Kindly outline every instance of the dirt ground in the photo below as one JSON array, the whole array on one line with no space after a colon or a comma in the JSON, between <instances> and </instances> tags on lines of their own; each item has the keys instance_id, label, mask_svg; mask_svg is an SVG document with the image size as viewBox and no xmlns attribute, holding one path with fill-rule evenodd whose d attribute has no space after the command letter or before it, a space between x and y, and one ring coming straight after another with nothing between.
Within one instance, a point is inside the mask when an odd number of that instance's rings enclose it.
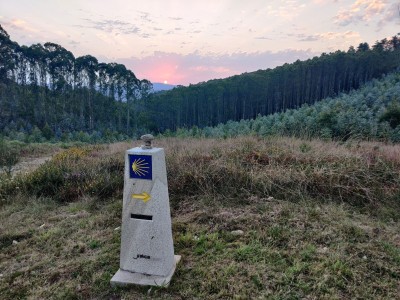
<instances>
[{"instance_id":1,"label":"dirt ground","mask_svg":"<svg viewBox=\"0 0 400 300\"><path fill-rule=\"evenodd\" d=\"M48 156L38 157L26 157L22 158L20 162L14 166L13 171L13 177L17 174L26 172L30 172L34 170L39 167L39 166L52 158L52 155L46 155Z\"/></svg>"}]
</instances>

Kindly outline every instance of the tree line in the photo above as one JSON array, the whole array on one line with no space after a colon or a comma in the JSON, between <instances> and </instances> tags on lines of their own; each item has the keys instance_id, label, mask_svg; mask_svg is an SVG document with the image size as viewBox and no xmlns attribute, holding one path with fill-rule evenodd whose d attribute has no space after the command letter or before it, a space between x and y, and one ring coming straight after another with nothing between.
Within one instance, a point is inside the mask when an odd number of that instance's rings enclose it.
<instances>
[{"instance_id":1,"label":"tree line","mask_svg":"<svg viewBox=\"0 0 400 300\"><path fill-rule=\"evenodd\" d=\"M389 74L380 79L375 79L367 83L361 88L334 98L328 98L310 105L306 103L298 109L289 109L284 112L271 114L266 116L259 115L254 119L231 121L212 127L200 128L196 126L189 128L180 128L174 132L167 130L162 134L165 136L198 137L229 138L244 135L255 135L260 136L283 135L304 138L318 138L340 140L356 139L363 140L380 140L400 143L400 70Z\"/></svg>"},{"instance_id":2,"label":"tree line","mask_svg":"<svg viewBox=\"0 0 400 300\"><path fill-rule=\"evenodd\" d=\"M267 115L299 107L305 103L312 104L319 100L358 88L372 79L392 71L400 65L400 40L398 35L392 38L378 41L371 47L366 43L361 43L357 48L351 47L346 51L338 51L303 61L297 61L293 63L270 69L247 73L220 80L212 80L187 87L179 87L167 92L156 94L146 102L146 107L151 117L153 130L163 131L169 129L212 126L232 120L251 119L259 115Z\"/></svg>"},{"instance_id":3,"label":"tree line","mask_svg":"<svg viewBox=\"0 0 400 300\"><path fill-rule=\"evenodd\" d=\"M54 43L36 44L29 46L21 46L10 40L10 35L0 26L0 130L7 132L27 133L31 134L39 129L44 136L51 137L71 136L79 132L88 133L101 136L122 134L132 136L133 132L140 130L140 116L132 114L140 108L139 100L145 97L151 88L151 83L147 80L139 80L132 71L127 69L124 65L115 63L99 63L95 57L88 55L75 58L73 54L61 46Z\"/></svg>"},{"instance_id":4,"label":"tree line","mask_svg":"<svg viewBox=\"0 0 400 300\"><path fill-rule=\"evenodd\" d=\"M345 51L338 51L303 61L298 61L275 68L237 75L225 79L213 80L184 87L180 86L170 91L151 94L152 84L147 80L140 80L122 64L112 63L100 63L95 57L88 55L75 58L73 54L61 46L53 43L37 44L29 46L21 46L11 40L9 34L0 26L0 132L13 139L39 141L46 139L94 141L103 140L110 141L139 135L146 131L161 133L167 130L174 131L180 128L203 128L233 121L245 120L298 108L305 104L311 105L317 101L356 89L372 79L377 78L396 69L400 64L400 39L397 35L391 38L378 41L371 47L366 43L362 43Z\"/></svg>"}]
</instances>

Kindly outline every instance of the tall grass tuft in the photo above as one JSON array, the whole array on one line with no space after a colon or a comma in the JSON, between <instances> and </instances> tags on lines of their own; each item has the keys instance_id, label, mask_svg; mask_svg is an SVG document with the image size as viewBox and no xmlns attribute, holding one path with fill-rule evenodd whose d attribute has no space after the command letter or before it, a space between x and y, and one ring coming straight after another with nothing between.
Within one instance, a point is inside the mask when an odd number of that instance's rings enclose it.
<instances>
[{"instance_id":1,"label":"tall grass tuft","mask_svg":"<svg viewBox=\"0 0 400 300\"><path fill-rule=\"evenodd\" d=\"M398 201L400 196L398 187L400 183L400 169L399 158L392 153L400 154L400 147L373 143L352 143L342 144L316 140L305 143L301 140L292 138L259 139L251 137L233 139L221 140L184 140L180 144L172 143L168 156L169 184L172 195L177 199L192 195L204 194L214 198L228 198L239 203L250 196L257 196L261 198L272 197L292 201L303 199L312 199L320 201L335 201L364 206L378 204L385 201Z\"/></svg>"},{"instance_id":2,"label":"tall grass tuft","mask_svg":"<svg viewBox=\"0 0 400 300\"><path fill-rule=\"evenodd\" d=\"M67 202L74 201L85 195L96 197L102 199L121 194L123 183L123 155L117 157L107 154L102 146L89 146L80 148L74 147L57 154L49 161L45 163L31 173L17 176L12 180L0 183L0 194L6 195L20 192L41 197L51 197L60 202Z\"/></svg>"},{"instance_id":3,"label":"tall grass tuft","mask_svg":"<svg viewBox=\"0 0 400 300\"><path fill-rule=\"evenodd\" d=\"M279 137L264 139L253 137L220 140L214 139L177 139L169 138L156 141L156 145L166 148L169 189L172 202L178 206L181 200L190 197L199 197L211 200L225 199L228 204L246 203L247 199L254 197L262 199L272 197L283 200L294 201L308 199L325 202L330 201L342 202L364 207L374 207L388 201L398 205L400 198L400 146L377 143L363 143L355 142L339 143L314 140L306 142L300 139ZM44 164L30 174L18 176L12 180L0 182L0 194L7 195L20 191L38 196L52 197L60 202L73 201L85 195L102 198L113 196L122 197L124 157L125 150L133 146L125 143L103 146L74 147L55 155L52 160Z\"/></svg>"}]
</instances>

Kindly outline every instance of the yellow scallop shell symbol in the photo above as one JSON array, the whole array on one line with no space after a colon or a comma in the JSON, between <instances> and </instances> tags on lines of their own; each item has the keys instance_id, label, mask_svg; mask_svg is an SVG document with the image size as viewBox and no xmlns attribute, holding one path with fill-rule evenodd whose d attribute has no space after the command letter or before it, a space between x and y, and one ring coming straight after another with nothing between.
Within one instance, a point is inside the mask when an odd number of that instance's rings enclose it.
<instances>
[{"instance_id":1,"label":"yellow scallop shell symbol","mask_svg":"<svg viewBox=\"0 0 400 300\"><path fill-rule=\"evenodd\" d=\"M149 163L144 160L140 158L136 159L135 159L132 164L132 169L135 174L139 176L144 176L149 173L149 168L150 170Z\"/></svg>"}]
</instances>

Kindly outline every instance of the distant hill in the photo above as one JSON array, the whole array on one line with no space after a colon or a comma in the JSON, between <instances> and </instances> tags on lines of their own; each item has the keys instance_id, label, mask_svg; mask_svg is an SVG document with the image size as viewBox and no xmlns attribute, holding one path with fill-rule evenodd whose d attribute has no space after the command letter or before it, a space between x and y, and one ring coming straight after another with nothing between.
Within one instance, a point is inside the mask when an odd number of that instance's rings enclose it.
<instances>
[{"instance_id":1,"label":"distant hill","mask_svg":"<svg viewBox=\"0 0 400 300\"><path fill-rule=\"evenodd\" d=\"M179 128L183 128L212 126L232 120L236 121L254 118L258 115L267 115L299 107L306 103L311 104L328 97L333 97L343 92L348 92L355 89L374 78L379 78L384 74L390 73L400 66L400 39L397 35L389 39L378 41L371 47L366 43L362 43L357 47L350 47L348 51L338 51L312 58L305 61L298 61L275 68L237 75L224 79L214 80L185 87L178 87L160 94L155 94L145 103L150 119L153 124L149 124L154 131L175 130Z\"/></svg>"},{"instance_id":2,"label":"distant hill","mask_svg":"<svg viewBox=\"0 0 400 300\"><path fill-rule=\"evenodd\" d=\"M400 143L400 71L396 71L378 80L373 80L361 88L334 98L328 98L310 105L304 104L300 109L290 109L284 112L258 117L250 120L232 121L212 127L199 128L195 127L185 130L181 129L171 135L223 138L234 137L244 135L273 136L278 135L295 136L303 138L313 137L317 138L346 140L350 138L366 140L370 139L396 142Z\"/></svg>"},{"instance_id":3,"label":"distant hill","mask_svg":"<svg viewBox=\"0 0 400 300\"><path fill-rule=\"evenodd\" d=\"M155 82L151 84L153 85L153 91L156 92L162 91L171 90L176 87L175 85L160 83Z\"/></svg>"},{"instance_id":4,"label":"distant hill","mask_svg":"<svg viewBox=\"0 0 400 300\"><path fill-rule=\"evenodd\" d=\"M371 47L366 43L361 43L357 48L351 47L347 52L338 51L303 61L298 61L272 69L260 70L219 80L214 80L185 87L158 83L151 84L147 79L139 80L134 73L123 65L115 63L101 63L91 55L76 57L71 52L59 45L51 42L26 46L13 42L7 32L0 25L0 134L13 139L28 141L58 140L107 141L119 140L151 131L156 133L183 128L214 126L224 123L263 116L298 108L304 104L312 104L320 100L357 89L365 83L393 71L400 66L400 40L398 36L378 41Z\"/></svg>"},{"instance_id":5,"label":"distant hill","mask_svg":"<svg viewBox=\"0 0 400 300\"><path fill-rule=\"evenodd\" d=\"M132 71L127 69L124 65L115 63L101 63L94 57L90 55L75 57L72 52L55 43L34 44L30 46L21 45L11 40L9 34L0 26L0 135L6 135L12 139L37 141L48 140L60 140L76 139L93 141L122 139L128 136L132 136L145 127L144 116L137 112L137 101L145 98L152 87L148 80L139 80Z\"/></svg>"}]
</instances>

